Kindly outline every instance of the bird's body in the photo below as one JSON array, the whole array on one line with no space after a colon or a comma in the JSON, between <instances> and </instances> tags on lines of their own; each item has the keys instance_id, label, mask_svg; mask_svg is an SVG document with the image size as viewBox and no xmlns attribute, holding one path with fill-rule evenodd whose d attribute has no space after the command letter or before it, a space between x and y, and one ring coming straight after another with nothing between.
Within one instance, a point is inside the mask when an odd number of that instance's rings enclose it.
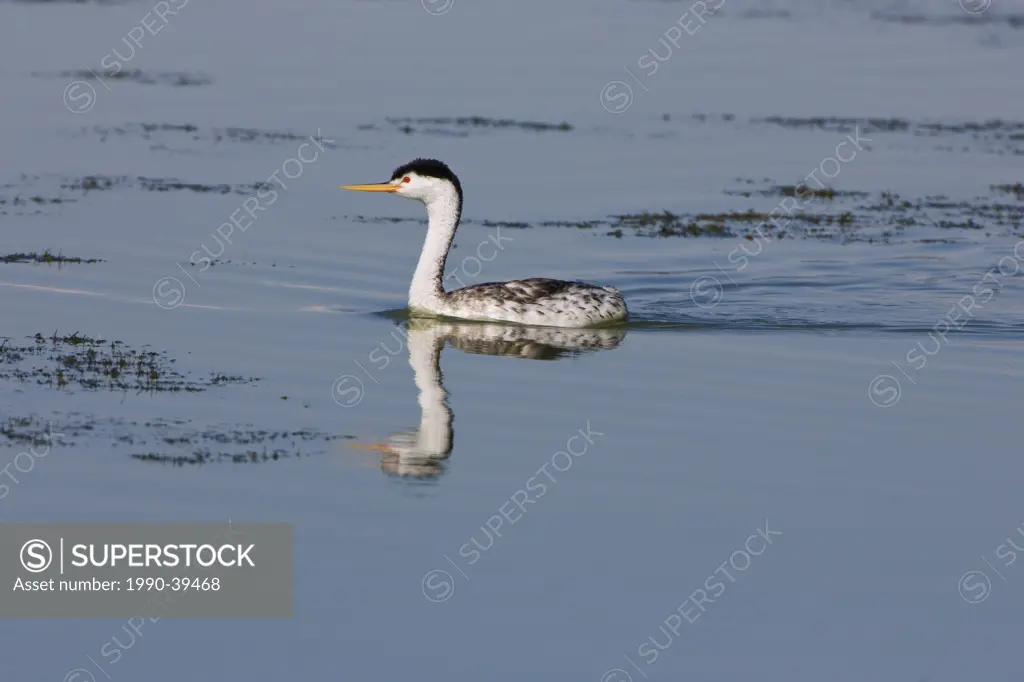
<instances>
[{"instance_id":1,"label":"bird's body","mask_svg":"<svg viewBox=\"0 0 1024 682\"><path fill-rule=\"evenodd\" d=\"M530 325L581 328L624 321L628 315L624 299L616 288L597 286L581 282L538 278L474 285L446 293L443 287L444 266L461 216L462 190L458 179L446 165L439 161L418 159L397 169L387 184L344 186L352 190L394 193L419 200L426 205L429 220L426 240L409 290L409 308L414 315L439 316L482 321L498 321Z\"/></svg>"},{"instance_id":2,"label":"bird's body","mask_svg":"<svg viewBox=\"0 0 1024 682\"><path fill-rule=\"evenodd\" d=\"M583 327L625 319L626 311L624 300L617 290L611 287L601 287L581 282L539 278L533 278L469 286L447 293L439 310L431 311L445 316L473 320L492 320L540 326Z\"/></svg>"}]
</instances>

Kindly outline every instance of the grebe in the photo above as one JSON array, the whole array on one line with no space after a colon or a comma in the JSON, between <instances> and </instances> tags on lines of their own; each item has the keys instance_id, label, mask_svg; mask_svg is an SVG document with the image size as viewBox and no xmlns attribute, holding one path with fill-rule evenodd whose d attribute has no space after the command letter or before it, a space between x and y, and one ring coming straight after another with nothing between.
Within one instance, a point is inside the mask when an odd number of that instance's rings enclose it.
<instances>
[{"instance_id":1,"label":"grebe","mask_svg":"<svg viewBox=\"0 0 1024 682\"><path fill-rule=\"evenodd\" d=\"M444 290L442 280L445 264L461 215L463 196L459 179L445 163L431 159L417 159L396 169L388 183L342 186L342 189L367 192L386 192L420 201L427 207L428 229L423 249L409 289L409 306L413 315L450 317L472 320L509 322L527 325L578 328L623 321L628 315L624 299L617 289L576 282L539 278L473 285L450 292Z\"/></svg>"}]
</instances>

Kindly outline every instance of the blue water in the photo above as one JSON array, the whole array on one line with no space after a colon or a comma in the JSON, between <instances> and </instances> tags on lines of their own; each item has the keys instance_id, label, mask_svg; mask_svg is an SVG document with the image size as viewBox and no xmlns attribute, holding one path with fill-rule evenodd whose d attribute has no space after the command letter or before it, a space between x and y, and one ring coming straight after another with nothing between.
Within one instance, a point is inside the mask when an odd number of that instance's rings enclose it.
<instances>
[{"instance_id":1,"label":"blue water","mask_svg":"<svg viewBox=\"0 0 1024 682\"><path fill-rule=\"evenodd\" d=\"M7 621L0 625L4 680L540 679L565 680L1016 680L1024 582L1005 549L1021 524L1017 453L1024 325L1022 195L992 187L1022 182L1021 3L937 2L727 2L695 32L689 3L490 4L300 0L288 6L218 0L178 1L158 34L146 33L122 67L132 78L104 77L111 53L154 7L143 3L0 3L0 73L5 84L0 152L0 254L50 251L104 262L64 265L0 264L0 334L11 344L72 332L164 352L191 378L218 373L259 379L188 394L87 389L14 380L0 365L0 420L25 419L64 432L0 502L3 522L292 522L296 534L294 616L276 621L160 620L133 637L121 620ZM337 184L384 181L393 168L419 155L441 157L460 175L467 199L448 285L535 276L578 278L619 287L633 313L629 326L600 335L411 324L400 311L422 241L421 206L392 197L342 194ZM799 184L857 130L870 139L826 184L857 195L812 201L804 212L835 218L818 225L793 220L782 239L747 234L757 223L726 220L731 236L659 237L616 224L615 215L668 211L684 217L776 208L775 186ZM262 429L323 435L287 445L287 458L233 464L240 448L196 435ZM569 130L422 120L467 116L569 125ZM248 221L244 203L276 172L278 197ZM188 459L205 446L228 457L184 466L132 458L145 453ZM230 187L232 191L153 190L152 180ZM23 448L0 437L0 468ZM650 75L650 50L665 58L669 34L679 43ZM590 228L544 226L553 222L601 221Z\"/></svg>"}]
</instances>

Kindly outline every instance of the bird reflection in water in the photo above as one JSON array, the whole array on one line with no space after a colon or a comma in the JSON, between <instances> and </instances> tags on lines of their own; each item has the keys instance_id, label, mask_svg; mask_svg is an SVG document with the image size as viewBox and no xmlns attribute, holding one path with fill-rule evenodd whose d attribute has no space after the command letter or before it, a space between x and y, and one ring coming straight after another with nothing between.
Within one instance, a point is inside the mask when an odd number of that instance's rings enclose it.
<instances>
[{"instance_id":1,"label":"bird reflection in water","mask_svg":"<svg viewBox=\"0 0 1024 682\"><path fill-rule=\"evenodd\" d=\"M434 319L414 318L401 325L406 336L410 362L419 394L421 417L419 429L394 434L382 442L373 444L355 443L351 446L381 453L380 468L388 474L409 478L430 479L441 476L453 447L453 413L448 404L448 394L444 387L440 363L441 352L447 343L466 353L501 356L533 360L555 360L590 352L617 348L627 332L621 328L597 329L575 329L548 327L535 327L480 323L448 323Z\"/></svg>"}]
</instances>

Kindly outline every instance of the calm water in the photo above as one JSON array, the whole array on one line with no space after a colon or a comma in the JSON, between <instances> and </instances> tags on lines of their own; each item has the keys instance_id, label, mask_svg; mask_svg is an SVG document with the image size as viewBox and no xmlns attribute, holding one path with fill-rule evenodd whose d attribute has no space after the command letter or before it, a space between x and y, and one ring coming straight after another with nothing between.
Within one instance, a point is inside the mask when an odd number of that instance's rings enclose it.
<instances>
[{"instance_id":1,"label":"calm water","mask_svg":"<svg viewBox=\"0 0 1024 682\"><path fill-rule=\"evenodd\" d=\"M62 433L0 502L1 521L288 522L295 525L295 616L279 621L159 621L132 639L121 621L7 621L0 626L4 680L550 679L555 680L1018 680L1015 643L1024 631L1024 577L1005 549L1022 524L1018 455L1024 332L1022 197L1024 2L725 2L717 14L694 21L688 2L448 3L297 1L288 6L220 0L177 0L158 33L125 43L153 5L1 2L0 255L49 250L98 264L0 264L0 334L14 347L73 332L161 355L182 376L209 384L204 392L135 391L22 379L0 364L0 421L25 431ZM422 240L421 206L391 197L341 194L337 184L383 181L395 166L419 155L443 158L460 174L467 199L448 284L556 275L616 285L634 315L628 328L583 333L408 322L400 312ZM800 204L802 218L764 232L735 213L771 211L813 170L836 195ZM44 353L24 358L19 369L56 371ZM0 439L0 466L12 462L24 443ZM701 236L648 236L693 222ZM616 216L667 211L672 217L620 220ZM116 637L118 661L99 653Z\"/></svg>"}]
</instances>

